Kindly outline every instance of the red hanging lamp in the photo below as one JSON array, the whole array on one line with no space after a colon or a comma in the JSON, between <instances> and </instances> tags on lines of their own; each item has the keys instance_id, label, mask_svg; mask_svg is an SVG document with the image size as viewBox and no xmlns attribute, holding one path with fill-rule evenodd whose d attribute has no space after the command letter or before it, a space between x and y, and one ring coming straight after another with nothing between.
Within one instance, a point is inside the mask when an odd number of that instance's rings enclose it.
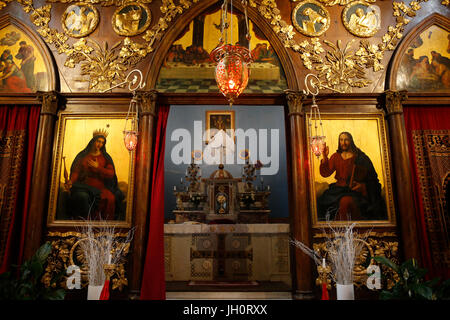
<instances>
[{"instance_id":1,"label":"red hanging lamp","mask_svg":"<svg viewBox=\"0 0 450 320\"><path fill-rule=\"evenodd\" d=\"M325 137L319 107L316 102L315 97L319 92L320 80L313 74L308 74L305 78L305 92L307 95L312 94L312 103L310 111L310 116L308 122L311 151L318 159L323 152L325 145ZM311 79L308 83L309 77L313 77L316 81L315 84ZM310 89L310 85L317 90L313 93ZM317 123L318 121L321 130L319 133ZM312 126L314 121L314 131L313 133Z\"/></svg>"},{"instance_id":2,"label":"red hanging lamp","mask_svg":"<svg viewBox=\"0 0 450 320\"><path fill-rule=\"evenodd\" d=\"M217 62L215 73L215 77L219 90L228 100L231 107L235 100L244 90L248 84L249 74L249 65L252 61L251 50L238 44L233 45L232 36L233 31L232 24L232 15L233 5L231 0L230 5L230 23L228 23L228 0L224 0L222 6L221 37L219 41L219 45L211 52L210 56L213 61ZM246 37L249 42L250 38L248 25L247 10L247 0L242 0L244 9L247 32ZM227 30L230 25L230 43L227 43Z\"/></svg>"}]
</instances>

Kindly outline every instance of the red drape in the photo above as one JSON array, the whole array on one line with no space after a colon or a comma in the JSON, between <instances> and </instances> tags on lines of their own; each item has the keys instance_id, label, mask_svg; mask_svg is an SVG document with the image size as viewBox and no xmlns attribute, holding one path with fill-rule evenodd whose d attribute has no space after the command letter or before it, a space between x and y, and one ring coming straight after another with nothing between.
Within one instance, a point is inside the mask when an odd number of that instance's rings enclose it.
<instances>
[{"instance_id":1,"label":"red drape","mask_svg":"<svg viewBox=\"0 0 450 320\"><path fill-rule=\"evenodd\" d=\"M12 263L17 264L21 264L23 256L23 252L30 195L31 183L34 155L36 143L41 105L31 106L21 106L0 106L0 139L2 139L11 132L21 130L25 131L24 147L21 155L22 159L20 173L18 190L10 219L11 219L7 229L3 229L4 226L0 226L7 234L4 253L1 260L0 273L7 271Z\"/></svg>"},{"instance_id":2,"label":"red drape","mask_svg":"<svg viewBox=\"0 0 450 320\"><path fill-rule=\"evenodd\" d=\"M164 167L165 139L167 122L169 111L169 106L159 106L157 116L157 122L155 134L156 136L153 153L152 183L151 190L151 204L150 213L149 232L141 289L141 300L162 300L166 299L165 284L164 255Z\"/></svg>"},{"instance_id":3,"label":"red drape","mask_svg":"<svg viewBox=\"0 0 450 320\"><path fill-rule=\"evenodd\" d=\"M409 107L405 106L404 111L405 125L407 136L409 154L412 172L414 197L416 212L416 219L419 243L421 250L421 257L423 266L429 270L429 276L432 277L438 276L442 278L446 278L450 277L450 270L440 270L433 265L428 235L423 202L423 197L420 190L420 183L413 139L413 130L446 130L450 129L450 107L439 107L417 106Z\"/></svg>"}]
</instances>

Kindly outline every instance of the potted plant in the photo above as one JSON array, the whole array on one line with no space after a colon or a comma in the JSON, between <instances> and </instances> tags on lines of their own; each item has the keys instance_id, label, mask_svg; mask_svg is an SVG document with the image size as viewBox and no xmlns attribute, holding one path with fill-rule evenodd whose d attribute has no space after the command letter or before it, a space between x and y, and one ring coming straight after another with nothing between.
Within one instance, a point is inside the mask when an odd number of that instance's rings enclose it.
<instances>
[{"instance_id":1,"label":"potted plant","mask_svg":"<svg viewBox=\"0 0 450 320\"><path fill-rule=\"evenodd\" d=\"M19 269L19 272L6 272L0 275L0 300L63 300L65 296L65 289L56 289L57 286L55 285L62 276L61 273L57 278L59 279L53 279L51 287L46 287L41 280L45 270L44 266L48 256L51 252L52 248L51 243L47 242L39 248L32 258L22 264Z\"/></svg>"},{"instance_id":2,"label":"potted plant","mask_svg":"<svg viewBox=\"0 0 450 320\"><path fill-rule=\"evenodd\" d=\"M380 294L380 299L385 300L395 299L400 300L408 299L427 300L433 300L450 299L450 279L441 282L439 277L426 281L424 278L427 273L427 269L421 268L418 265L416 259L411 259L404 262L400 265L395 264L394 262L383 256L378 256L373 258L376 261L393 270L397 274L395 285L389 290L383 290Z\"/></svg>"}]
</instances>

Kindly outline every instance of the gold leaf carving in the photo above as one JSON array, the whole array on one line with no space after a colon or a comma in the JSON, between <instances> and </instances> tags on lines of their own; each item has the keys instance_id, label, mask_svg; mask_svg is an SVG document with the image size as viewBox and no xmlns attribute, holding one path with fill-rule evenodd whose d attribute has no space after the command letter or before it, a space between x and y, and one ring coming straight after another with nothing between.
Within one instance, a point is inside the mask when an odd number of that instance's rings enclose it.
<instances>
[{"instance_id":1,"label":"gold leaf carving","mask_svg":"<svg viewBox=\"0 0 450 320\"><path fill-rule=\"evenodd\" d=\"M393 14L396 18L396 25L388 27L388 31L382 38L382 42L378 44L371 43L367 40L360 40L358 50L349 47L354 41L347 44L343 51L339 39L336 44L323 40L332 50L325 52L318 37L298 43L294 38L295 33L291 25L287 24L279 15L280 13L275 0L261 0L260 2L250 1L250 5L258 10L261 15L271 24L273 29L285 47L299 53L305 67L310 70L314 70L314 64L318 65L315 69L317 70L321 88L339 92L351 92L352 88L361 88L367 86L372 82L366 78L365 69L372 69L375 73L384 69L382 62L385 51L393 51L404 33L404 26L411 21L406 17L414 17L417 10L421 9L420 3L429 1L425 0L412 1L408 6L401 2L393 2ZM318 0L326 6L340 5L347 5L351 0ZM365 2L376 2L371 0Z\"/></svg>"},{"instance_id":2,"label":"gold leaf carving","mask_svg":"<svg viewBox=\"0 0 450 320\"><path fill-rule=\"evenodd\" d=\"M354 280L354 284L358 287L365 285L368 277L366 270L369 265L376 264L371 258L375 256L383 256L397 263L398 263L398 243L394 234L385 234L374 232L370 232L368 238L364 239L360 238L356 240L363 242L363 246L359 255L356 259L353 274ZM326 257L328 252L326 240L330 236L325 234L316 234L314 236L315 240L312 248L322 257ZM398 279L398 275L389 268L381 265L383 284L384 288L391 289ZM324 281L329 285L331 281L331 269L324 270L321 265L317 266L318 276L316 280L316 284L319 285ZM328 269L331 263L327 263L327 267Z\"/></svg>"},{"instance_id":3,"label":"gold leaf carving","mask_svg":"<svg viewBox=\"0 0 450 320\"><path fill-rule=\"evenodd\" d=\"M79 3L96 4L100 4L100 5L105 7L109 6L113 6L120 7L130 2L134 2L134 0L47 0L47 2L54 3L71 3L75 2ZM147 4L151 3L154 0L139 0L140 3Z\"/></svg>"}]
</instances>

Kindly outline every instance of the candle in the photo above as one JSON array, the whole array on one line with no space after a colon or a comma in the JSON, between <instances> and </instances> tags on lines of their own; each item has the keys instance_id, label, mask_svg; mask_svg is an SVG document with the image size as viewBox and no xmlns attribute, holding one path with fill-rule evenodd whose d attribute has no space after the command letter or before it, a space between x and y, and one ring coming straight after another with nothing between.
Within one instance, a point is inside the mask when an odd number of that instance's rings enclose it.
<instances>
[{"instance_id":1,"label":"candle","mask_svg":"<svg viewBox=\"0 0 450 320\"><path fill-rule=\"evenodd\" d=\"M175 191L177 190L175 185L173 188L174 192Z\"/></svg>"},{"instance_id":2,"label":"candle","mask_svg":"<svg viewBox=\"0 0 450 320\"><path fill-rule=\"evenodd\" d=\"M267 187L267 191L270 191L270 186L268 185Z\"/></svg>"},{"instance_id":3,"label":"candle","mask_svg":"<svg viewBox=\"0 0 450 320\"><path fill-rule=\"evenodd\" d=\"M322 267L325 268L326 267L325 258L323 258L322 261Z\"/></svg>"},{"instance_id":4,"label":"candle","mask_svg":"<svg viewBox=\"0 0 450 320\"><path fill-rule=\"evenodd\" d=\"M109 253L108 260L108 264L111 264L111 258L112 260L111 253Z\"/></svg>"}]
</instances>

